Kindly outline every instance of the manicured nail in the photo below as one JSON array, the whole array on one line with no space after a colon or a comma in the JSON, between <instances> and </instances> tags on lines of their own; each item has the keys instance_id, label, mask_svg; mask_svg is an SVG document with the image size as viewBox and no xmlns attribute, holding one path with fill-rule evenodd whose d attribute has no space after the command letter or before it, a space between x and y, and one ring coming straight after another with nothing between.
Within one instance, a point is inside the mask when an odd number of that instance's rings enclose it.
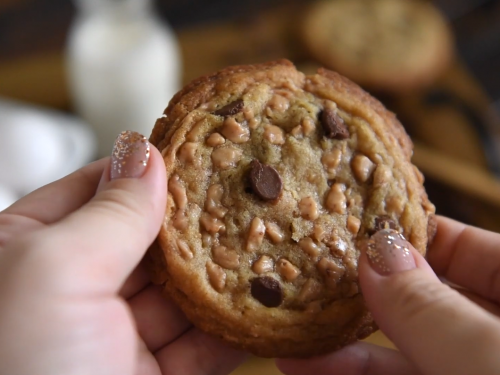
<instances>
[{"instance_id":1,"label":"manicured nail","mask_svg":"<svg viewBox=\"0 0 500 375\"><path fill-rule=\"evenodd\" d=\"M111 159L111 168L110 179L127 178L140 178L146 170L150 155L150 145L146 137L136 132L130 131L123 131L117 138L114 144Z\"/></svg>"},{"instance_id":2,"label":"manicured nail","mask_svg":"<svg viewBox=\"0 0 500 375\"><path fill-rule=\"evenodd\" d=\"M403 235L393 230L381 230L372 235L368 242L366 252L371 267L378 273L385 276L407 270L416 268L415 260L411 252L412 245L405 239Z\"/></svg>"}]
</instances>

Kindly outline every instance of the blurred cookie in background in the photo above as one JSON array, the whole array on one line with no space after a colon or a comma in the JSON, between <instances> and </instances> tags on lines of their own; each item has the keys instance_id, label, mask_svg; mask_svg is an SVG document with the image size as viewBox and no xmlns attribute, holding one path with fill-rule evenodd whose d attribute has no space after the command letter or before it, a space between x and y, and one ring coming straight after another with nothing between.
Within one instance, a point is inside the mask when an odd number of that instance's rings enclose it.
<instances>
[{"instance_id":1,"label":"blurred cookie in background","mask_svg":"<svg viewBox=\"0 0 500 375\"><path fill-rule=\"evenodd\" d=\"M356 82L373 90L392 93L405 92L427 86L447 67L453 55L453 39L445 19L431 3L417 0L333 0L316 2L305 17L302 31L304 40L311 54L323 64L345 75Z\"/></svg>"}]
</instances>

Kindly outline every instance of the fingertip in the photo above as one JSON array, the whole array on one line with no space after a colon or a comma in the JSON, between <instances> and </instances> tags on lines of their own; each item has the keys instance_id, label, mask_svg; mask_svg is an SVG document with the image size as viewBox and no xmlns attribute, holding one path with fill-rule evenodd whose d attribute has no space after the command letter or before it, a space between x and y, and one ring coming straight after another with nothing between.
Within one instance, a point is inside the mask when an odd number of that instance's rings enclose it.
<instances>
[{"instance_id":1,"label":"fingertip","mask_svg":"<svg viewBox=\"0 0 500 375\"><path fill-rule=\"evenodd\" d=\"M175 341L159 350L155 354L157 360L164 374L227 374L231 373L249 357L248 353L242 351L234 348L228 345L220 339L211 336L195 328L186 332Z\"/></svg>"},{"instance_id":2,"label":"fingertip","mask_svg":"<svg viewBox=\"0 0 500 375\"><path fill-rule=\"evenodd\" d=\"M167 180L165 164L163 158L163 157L156 147L152 146L151 151L150 165L146 173L149 184L152 186L154 203L159 216L160 223L163 222L163 218L165 214L167 197Z\"/></svg>"},{"instance_id":3,"label":"fingertip","mask_svg":"<svg viewBox=\"0 0 500 375\"><path fill-rule=\"evenodd\" d=\"M307 375L311 374L318 375L356 375L373 374L396 375L404 374L413 375L417 373L413 365L412 365L402 357L400 353L394 350L363 342L356 342L337 351L326 355L304 359L276 359L276 367L286 375Z\"/></svg>"},{"instance_id":4,"label":"fingertip","mask_svg":"<svg viewBox=\"0 0 500 375\"><path fill-rule=\"evenodd\" d=\"M149 142L145 136L136 132L130 131L124 131L117 136L112 151L101 179L100 187L105 185L114 180L127 179L147 179L149 175L153 175L165 173L163 158L161 154L156 147Z\"/></svg>"},{"instance_id":5,"label":"fingertip","mask_svg":"<svg viewBox=\"0 0 500 375\"><path fill-rule=\"evenodd\" d=\"M463 235L470 227L465 224L459 222L442 216L437 216L437 232L431 244L428 249L427 258L430 264L431 264L438 274L442 274L446 273L448 266L453 255L459 244L463 243Z\"/></svg>"},{"instance_id":6,"label":"fingertip","mask_svg":"<svg viewBox=\"0 0 500 375\"><path fill-rule=\"evenodd\" d=\"M147 171L146 170L146 174L150 173L154 174L158 177L163 177L161 180L166 181L166 170L163 156L160 152L155 146L151 145L150 154L151 152L149 167Z\"/></svg>"},{"instance_id":7,"label":"fingertip","mask_svg":"<svg viewBox=\"0 0 500 375\"><path fill-rule=\"evenodd\" d=\"M399 316L400 311L395 311L396 302L402 298L401 293L409 293L420 284L441 284L441 282L423 256L412 246L408 246L409 256L412 256L413 266L401 269L393 267L387 272L381 272L375 267L367 254L366 250L362 251L360 256L358 269L360 286L366 302L376 321L381 328L386 330L394 325L395 321L395 316ZM418 283L414 282L418 279Z\"/></svg>"},{"instance_id":8,"label":"fingertip","mask_svg":"<svg viewBox=\"0 0 500 375\"><path fill-rule=\"evenodd\" d=\"M154 186L163 190L161 190L166 200L166 172L165 163L163 157L157 148L151 145L150 152L150 156L146 170L142 178L147 181Z\"/></svg>"},{"instance_id":9,"label":"fingertip","mask_svg":"<svg viewBox=\"0 0 500 375\"><path fill-rule=\"evenodd\" d=\"M387 248L380 248L380 246L370 248L369 245L362 246L361 252L358 264L358 269L361 288L365 294L373 292L373 287L377 285L391 276L415 269L421 269L429 276L439 281L431 267L419 251L414 248L412 244L408 242L402 236L403 240L399 243L393 241L389 241L391 247Z\"/></svg>"},{"instance_id":10,"label":"fingertip","mask_svg":"<svg viewBox=\"0 0 500 375\"><path fill-rule=\"evenodd\" d=\"M104 164L104 168L102 172L100 180L96 190L96 194L103 190L106 185L110 180L110 173L111 159L109 156L102 159L101 160Z\"/></svg>"},{"instance_id":11,"label":"fingertip","mask_svg":"<svg viewBox=\"0 0 500 375\"><path fill-rule=\"evenodd\" d=\"M370 356L370 353L365 346L371 347L371 344L358 342L345 347L337 351L324 355L302 359L294 359L290 358L280 359L276 359L276 365L280 371L287 375L303 375L307 374L324 375L330 375L341 374L345 375L356 374L361 374Z\"/></svg>"},{"instance_id":12,"label":"fingertip","mask_svg":"<svg viewBox=\"0 0 500 375\"><path fill-rule=\"evenodd\" d=\"M163 157L155 146L151 145L148 148L148 157L144 171L140 176L116 177L118 172L113 172L113 168L117 169L115 161L115 166L113 166L113 157L107 157L108 161L101 178L97 192L98 194L106 190L128 190L133 193L137 200L140 200L144 206L144 211L150 214L154 222L161 223L165 212L167 195L166 193L167 189L166 170Z\"/></svg>"}]
</instances>

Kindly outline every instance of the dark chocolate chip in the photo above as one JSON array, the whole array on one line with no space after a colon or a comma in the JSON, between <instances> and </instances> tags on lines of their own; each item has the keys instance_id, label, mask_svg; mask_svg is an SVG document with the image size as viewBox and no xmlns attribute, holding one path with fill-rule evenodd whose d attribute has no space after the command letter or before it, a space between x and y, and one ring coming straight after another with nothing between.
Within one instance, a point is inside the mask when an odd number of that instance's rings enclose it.
<instances>
[{"instance_id":1,"label":"dark chocolate chip","mask_svg":"<svg viewBox=\"0 0 500 375\"><path fill-rule=\"evenodd\" d=\"M283 187L282 180L278 172L272 167L261 163L257 160L253 160L251 163L251 168L249 176L251 186L254 193L264 200L273 200L278 198L281 193Z\"/></svg>"},{"instance_id":2,"label":"dark chocolate chip","mask_svg":"<svg viewBox=\"0 0 500 375\"><path fill-rule=\"evenodd\" d=\"M244 104L243 100L239 99L235 101L234 101L215 111L214 114L216 115L225 117L234 115L242 111Z\"/></svg>"},{"instance_id":3,"label":"dark chocolate chip","mask_svg":"<svg viewBox=\"0 0 500 375\"><path fill-rule=\"evenodd\" d=\"M254 298L267 307L277 307L281 304L283 299L283 295L280 283L275 279L271 277L261 277L251 280L251 293Z\"/></svg>"},{"instance_id":4,"label":"dark chocolate chip","mask_svg":"<svg viewBox=\"0 0 500 375\"><path fill-rule=\"evenodd\" d=\"M345 123L341 117L334 111L330 109L324 109L320 114L320 120L323 128L325 132L326 137L340 140L345 139L349 137L349 132Z\"/></svg>"},{"instance_id":5,"label":"dark chocolate chip","mask_svg":"<svg viewBox=\"0 0 500 375\"><path fill-rule=\"evenodd\" d=\"M396 224L388 215L383 215L375 219L374 232L377 232L381 230L387 229L391 229L395 230L397 229Z\"/></svg>"}]
</instances>

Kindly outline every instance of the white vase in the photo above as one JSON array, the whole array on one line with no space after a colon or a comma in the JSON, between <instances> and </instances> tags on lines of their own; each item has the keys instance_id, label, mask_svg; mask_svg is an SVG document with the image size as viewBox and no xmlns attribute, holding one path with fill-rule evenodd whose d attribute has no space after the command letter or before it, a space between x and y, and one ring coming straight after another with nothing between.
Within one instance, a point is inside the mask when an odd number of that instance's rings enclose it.
<instances>
[{"instance_id":1,"label":"white vase","mask_svg":"<svg viewBox=\"0 0 500 375\"><path fill-rule=\"evenodd\" d=\"M181 75L179 50L175 36L171 29L154 14L150 0L76 0L78 12L70 31L67 47L67 63L69 83L75 110L84 119L93 126L98 140L98 156L108 155L118 133L123 130L135 130L148 137L156 120L162 113L171 98L180 87Z\"/></svg>"}]
</instances>

